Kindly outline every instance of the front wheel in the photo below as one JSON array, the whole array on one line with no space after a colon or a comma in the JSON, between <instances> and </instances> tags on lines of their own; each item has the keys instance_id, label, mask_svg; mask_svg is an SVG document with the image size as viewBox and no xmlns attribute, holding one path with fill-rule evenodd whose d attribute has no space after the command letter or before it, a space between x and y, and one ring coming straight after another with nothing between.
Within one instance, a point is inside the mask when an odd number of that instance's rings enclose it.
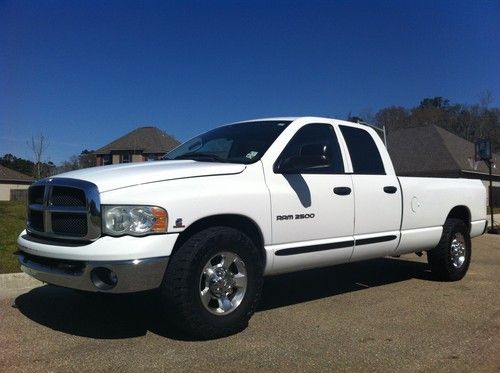
<instances>
[{"instance_id":1,"label":"front wheel","mask_svg":"<svg viewBox=\"0 0 500 373\"><path fill-rule=\"evenodd\" d=\"M178 327L191 336L204 339L216 338L236 333L245 328L257 305L261 291L263 279L263 267L259 252L250 238L240 231L227 227L212 227L199 232L190 237L172 256L167 269L162 286L162 296L169 313Z\"/></svg>"},{"instance_id":2,"label":"front wheel","mask_svg":"<svg viewBox=\"0 0 500 373\"><path fill-rule=\"evenodd\" d=\"M440 279L446 281L456 281L462 279L465 275L469 267L471 258L471 242L468 230L464 222L458 219L447 219L443 227L443 231L441 239L437 246L433 249L427 252L428 262L432 272Z\"/></svg>"}]
</instances>

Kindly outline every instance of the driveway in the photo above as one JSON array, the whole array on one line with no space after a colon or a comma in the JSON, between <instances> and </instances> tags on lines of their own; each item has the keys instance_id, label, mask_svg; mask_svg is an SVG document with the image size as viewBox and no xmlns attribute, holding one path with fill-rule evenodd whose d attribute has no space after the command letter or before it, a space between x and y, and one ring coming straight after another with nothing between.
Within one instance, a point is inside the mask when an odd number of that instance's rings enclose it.
<instances>
[{"instance_id":1,"label":"driveway","mask_svg":"<svg viewBox=\"0 0 500 373\"><path fill-rule=\"evenodd\" d=\"M168 324L168 315L163 313L153 293L98 299L86 297L72 291L51 286L44 286L0 298L0 371L137 371L141 370L220 371L316 370L397 371L500 371L500 236L486 235L473 240L473 262L465 280L453 283L435 282L427 269L424 257L409 256L381 259L274 277L267 278L260 308L245 331L227 338L210 341L190 341Z\"/></svg>"}]
</instances>

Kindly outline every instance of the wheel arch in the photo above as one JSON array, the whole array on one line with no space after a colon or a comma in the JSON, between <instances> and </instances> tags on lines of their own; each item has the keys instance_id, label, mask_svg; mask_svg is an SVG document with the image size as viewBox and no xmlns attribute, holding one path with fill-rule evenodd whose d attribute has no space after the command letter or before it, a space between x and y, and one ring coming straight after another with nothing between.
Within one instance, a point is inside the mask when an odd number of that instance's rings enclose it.
<instances>
[{"instance_id":1,"label":"wheel arch","mask_svg":"<svg viewBox=\"0 0 500 373\"><path fill-rule=\"evenodd\" d=\"M470 211L468 207L463 205L459 205L452 208L446 218L447 219L453 218L462 220L465 224L467 228L469 233L470 233L471 225L471 215Z\"/></svg>"},{"instance_id":2,"label":"wheel arch","mask_svg":"<svg viewBox=\"0 0 500 373\"><path fill-rule=\"evenodd\" d=\"M192 223L182 232L180 234L175 244L171 255L174 255L178 248L193 235L207 228L218 226L223 226L236 229L244 233L253 241L260 253L263 266L264 268L266 264L266 253L264 247L264 238L261 230L257 223L252 219L246 216L237 214L220 214L202 218Z\"/></svg>"}]
</instances>

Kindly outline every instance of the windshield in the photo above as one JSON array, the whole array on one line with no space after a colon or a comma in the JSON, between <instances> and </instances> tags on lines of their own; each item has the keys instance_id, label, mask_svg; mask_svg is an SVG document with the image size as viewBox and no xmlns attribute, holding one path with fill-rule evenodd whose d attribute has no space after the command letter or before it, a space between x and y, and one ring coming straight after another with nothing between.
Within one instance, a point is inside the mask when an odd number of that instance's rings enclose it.
<instances>
[{"instance_id":1,"label":"windshield","mask_svg":"<svg viewBox=\"0 0 500 373\"><path fill-rule=\"evenodd\" d=\"M214 129L196 137L182 144L165 155L162 159L167 160L192 159L197 161L239 163L248 164L258 161L281 133L292 121L259 121L257 122L247 122L234 124L221 127Z\"/></svg>"}]
</instances>

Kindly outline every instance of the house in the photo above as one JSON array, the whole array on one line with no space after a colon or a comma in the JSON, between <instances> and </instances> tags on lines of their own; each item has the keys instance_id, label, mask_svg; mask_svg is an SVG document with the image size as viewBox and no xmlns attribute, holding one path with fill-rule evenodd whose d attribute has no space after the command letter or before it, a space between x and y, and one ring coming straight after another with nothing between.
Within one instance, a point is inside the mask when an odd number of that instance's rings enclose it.
<instances>
[{"instance_id":1,"label":"house","mask_svg":"<svg viewBox=\"0 0 500 373\"><path fill-rule=\"evenodd\" d=\"M8 168L4 166L0 165L0 201L21 200L25 200L27 194L27 190L30 185L34 180L33 178L24 174Z\"/></svg>"},{"instance_id":2,"label":"house","mask_svg":"<svg viewBox=\"0 0 500 373\"><path fill-rule=\"evenodd\" d=\"M446 177L456 177L482 180L488 189L489 183L489 171L485 162L474 162L475 150L474 144L440 127L432 125L433 126L411 127L389 132L387 136L387 147L398 176ZM492 158L496 159L497 165L492 171L493 175L494 206L500 206L500 155L494 153Z\"/></svg>"},{"instance_id":3,"label":"house","mask_svg":"<svg viewBox=\"0 0 500 373\"><path fill-rule=\"evenodd\" d=\"M156 127L141 127L132 131L112 142L95 151L96 157L96 165L98 166L121 163L139 162L156 160L170 150L177 146L179 143L176 139L170 136L163 131Z\"/></svg>"}]
</instances>

